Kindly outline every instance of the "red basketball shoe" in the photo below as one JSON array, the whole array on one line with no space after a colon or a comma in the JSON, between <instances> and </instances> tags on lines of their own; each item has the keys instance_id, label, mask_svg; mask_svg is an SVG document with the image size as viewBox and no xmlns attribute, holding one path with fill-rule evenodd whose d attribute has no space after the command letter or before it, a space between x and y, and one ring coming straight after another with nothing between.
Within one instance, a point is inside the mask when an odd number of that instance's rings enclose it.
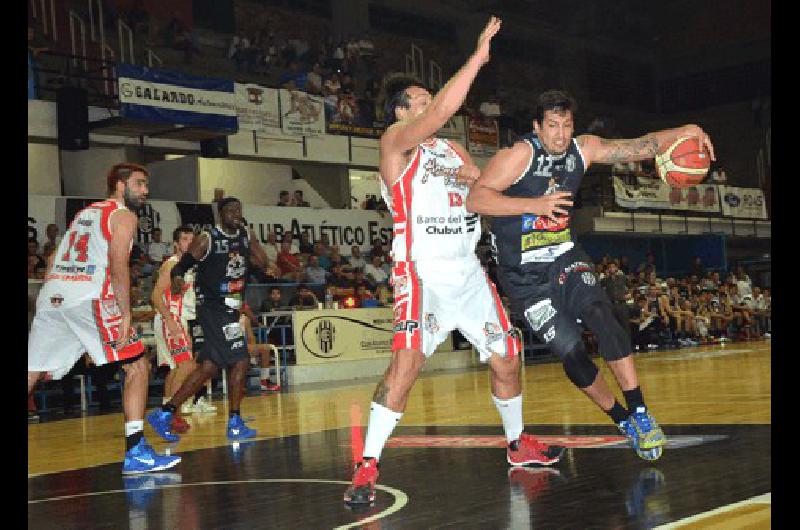
<instances>
[{"instance_id":1,"label":"red basketball shoe","mask_svg":"<svg viewBox=\"0 0 800 530\"><path fill-rule=\"evenodd\" d=\"M522 433L519 439L512 441L507 448L507 460L510 465L515 466L520 466L533 464L549 466L559 461L565 452L566 447L554 445L550 446L539 442L531 435Z\"/></svg>"},{"instance_id":2,"label":"red basketball shoe","mask_svg":"<svg viewBox=\"0 0 800 530\"><path fill-rule=\"evenodd\" d=\"M372 504L375 499L375 486L379 474L378 469L378 461L374 458L366 458L359 462L355 466L352 485L344 492L344 502L351 506L360 506Z\"/></svg>"},{"instance_id":3,"label":"red basketball shoe","mask_svg":"<svg viewBox=\"0 0 800 530\"><path fill-rule=\"evenodd\" d=\"M187 432L190 428L190 424L186 420L180 416L176 414L173 418L171 426L174 431L178 433L183 433Z\"/></svg>"}]
</instances>

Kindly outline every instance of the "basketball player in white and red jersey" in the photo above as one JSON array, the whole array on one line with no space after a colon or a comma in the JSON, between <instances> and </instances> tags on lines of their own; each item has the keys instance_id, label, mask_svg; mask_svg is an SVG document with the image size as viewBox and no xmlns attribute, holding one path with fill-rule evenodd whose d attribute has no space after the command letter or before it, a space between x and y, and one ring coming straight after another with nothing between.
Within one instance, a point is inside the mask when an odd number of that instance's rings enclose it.
<instances>
[{"instance_id":1,"label":"basketball player in white and red jersey","mask_svg":"<svg viewBox=\"0 0 800 530\"><path fill-rule=\"evenodd\" d=\"M394 226L392 283L394 291L394 331L391 362L373 396L362 460L356 463L352 485L345 491L344 500L351 507L374 502L380 455L385 444L404 411L410 391L425 361L454 328L458 328L480 353L481 360L489 363L493 398L500 413L508 442L507 459L511 465L539 464L550 465L561 459L564 448L542 444L523 432L520 368L520 340L515 334L497 294L474 252L480 236L480 219L465 209L468 187L480 174L463 145L433 136L461 106L479 70L489 59L491 38L500 30L501 21L493 16L479 37L475 52L434 98L419 82L412 79L395 79L387 84L385 112L388 127L380 141L382 192L392 212Z\"/></svg>"},{"instance_id":2,"label":"basketball player in white and red jersey","mask_svg":"<svg viewBox=\"0 0 800 530\"><path fill-rule=\"evenodd\" d=\"M164 404L168 401L180 387L185 379L197 367L194 361L189 321L195 319L194 269L187 271L181 280L171 280L170 272L187 250L195 234L190 226L182 225L173 231L174 254L163 263L158 271L151 298L152 305L157 311L153 324L156 340L158 364L168 366L170 370L165 379L164 390ZM190 426L180 415L176 414L173 419L173 429L177 432L185 432Z\"/></svg>"},{"instance_id":3,"label":"basketball player in white and red jersey","mask_svg":"<svg viewBox=\"0 0 800 530\"><path fill-rule=\"evenodd\" d=\"M123 402L125 421L126 449L122 473L127 474L169 469L180 462L180 457L158 455L143 437L143 420L147 396L149 363L144 354L144 347L131 323L129 258L139 219L133 211L142 206L147 198L149 173L145 168L134 164L119 164L112 166L107 176L109 199L89 205L77 214L53 256L53 261L37 300L36 314L30 331L28 347L28 395L44 373L50 373L55 380L63 377L86 351L96 366L118 361L125 371Z\"/></svg>"}]
</instances>

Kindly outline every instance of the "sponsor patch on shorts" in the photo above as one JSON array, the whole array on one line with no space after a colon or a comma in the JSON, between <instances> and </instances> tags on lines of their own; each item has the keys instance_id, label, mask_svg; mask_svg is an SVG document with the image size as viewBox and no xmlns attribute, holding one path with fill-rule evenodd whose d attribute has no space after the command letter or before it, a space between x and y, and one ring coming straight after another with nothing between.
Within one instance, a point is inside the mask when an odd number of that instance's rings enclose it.
<instances>
[{"instance_id":1,"label":"sponsor patch on shorts","mask_svg":"<svg viewBox=\"0 0 800 530\"><path fill-rule=\"evenodd\" d=\"M527 309L524 313L533 330L538 332L544 325L548 321L558 313L552 305L551 299L547 298L538 302Z\"/></svg>"},{"instance_id":2,"label":"sponsor patch on shorts","mask_svg":"<svg viewBox=\"0 0 800 530\"><path fill-rule=\"evenodd\" d=\"M242 338L243 332L241 325L237 322L224 325L222 329L226 340L230 341Z\"/></svg>"}]
</instances>

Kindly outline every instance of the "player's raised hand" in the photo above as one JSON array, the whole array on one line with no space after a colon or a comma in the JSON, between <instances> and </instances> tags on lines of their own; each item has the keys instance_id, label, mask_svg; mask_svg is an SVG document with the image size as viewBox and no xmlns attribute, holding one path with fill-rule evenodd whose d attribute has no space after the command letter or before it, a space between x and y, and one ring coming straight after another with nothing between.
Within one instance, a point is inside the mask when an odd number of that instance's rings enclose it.
<instances>
[{"instance_id":1,"label":"player's raised hand","mask_svg":"<svg viewBox=\"0 0 800 530\"><path fill-rule=\"evenodd\" d=\"M712 161L716 161L713 145L708 134L699 126L694 124L690 124L683 127L684 133L685 136L696 137L698 140L700 145L705 147L708 151Z\"/></svg>"},{"instance_id":2,"label":"player's raised hand","mask_svg":"<svg viewBox=\"0 0 800 530\"><path fill-rule=\"evenodd\" d=\"M471 186L474 182L480 178L481 173L480 168L473 164L463 164L459 169L456 175L457 182Z\"/></svg>"},{"instance_id":3,"label":"player's raised hand","mask_svg":"<svg viewBox=\"0 0 800 530\"><path fill-rule=\"evenodd\" d=\"M566 209L573 205L572 197L572 193L561 191L531 199L532 206L530 213L541 216L545 216L550 218L554 218L559 215L569 215Z\"/></svg>"},{"instance_id":4,"label":"player's raised hand","mask_svg":"<svg viewBox=\"0 0 800 530\"><path fill-rule=\"evenodd\" d=\"M475 53L475 57L479 59L482 65L487 63L490 58L490 48L491 40L497 33L500 29L502 22L499 18L492 16L483 30L478 39Z\"/></svg>"}]
</instances>

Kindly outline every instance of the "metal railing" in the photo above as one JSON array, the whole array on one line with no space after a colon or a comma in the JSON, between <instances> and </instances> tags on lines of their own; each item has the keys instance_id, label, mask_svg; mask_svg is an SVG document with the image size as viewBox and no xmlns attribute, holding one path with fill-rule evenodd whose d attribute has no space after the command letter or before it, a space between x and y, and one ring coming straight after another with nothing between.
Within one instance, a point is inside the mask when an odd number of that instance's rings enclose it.
<instances>
[{"instance_id":1,"label":"metal railing","mask_svg":"<svg viewBox=\"0 0 800 530\"><path fill-rule=\"evenodd\" d=\"M125 61L125 49L124 44L125 40L125 36L127 36L129 55L129 64L135 64L133 37L133 31L127 24L118 18L119 53L119 57L120 61Z\"/></svg>"},{"instance_id":2,"label":"metal railing","mask_svg":"<svg viewBox=\"0 0 800 530\"><path fill-rule=\"evenodd\" d=\"M429 84L430 88L437 91L441 88L442 84L442 71L440 65L435 61L431 60L429 63Z\"/></svg>"},{"instance_id":3,"label":"metal railing","mask_svg":"<svg viewBox=\"0 0 800 530\"><path fill-rule=\"evenodd\" d=\"M147 48L147 61L148 67L152 68L154 60L158 63L158 66L162 66L163 62L159 56L155 54L152 48Z\"/></svg>"},{"instance_id":4,"label":"metal railing","mask_svg":"<svg viewBox=\"0 0 800 530\"><path fill-rule=\"evenodd\" d=\"M37 0L30 0L32 17L37 20L40 20L42 24L42 33L46 36L52 33L52 40L57 41L58 39L56 21L55 0L49 0L49 18L48 15L48 4L46 0L39 0L40 9L37 11ZM50 20L50 25L48 30L48 17Z\"/></svg>"},{"instance_id":5,"label":"metal railing","mask_svg":"<svg viewBox=\"0 0 800 530\"><path fill-rule=\"evenodd\" d=\"M85 23L81 17L73 10L69 10L69 20L71 43L71 47L72 55L76 57L73 60L73 66L77 67L79 63L79 57L84 57L83 61L84 71L88 70L86 42L86 30ZM76 23L80 31L80 50L78 50L76 40Z\"/></svg>"}]
</instances>

